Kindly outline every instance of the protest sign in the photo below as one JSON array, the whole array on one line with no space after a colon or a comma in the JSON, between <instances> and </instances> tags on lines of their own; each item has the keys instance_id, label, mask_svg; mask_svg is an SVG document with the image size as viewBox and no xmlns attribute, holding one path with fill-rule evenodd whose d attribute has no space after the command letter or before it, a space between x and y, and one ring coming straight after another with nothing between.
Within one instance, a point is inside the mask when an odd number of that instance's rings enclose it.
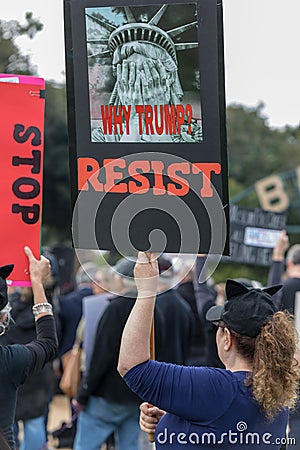
<instances>
[{"instance_id":1,"label":"protest sign","mask_svg":"<svg viewBox=\"0 0 300 450\"><path fill-rule=\"evenodd\" d=\"M13 263L15 267L8 281L8 285L30 285L28 270L28 260L24 253L24 246L29 245L37 257L40 253L40 236L42 192L43 147L44 125L44 80L34 77L21 77L17 75L10 75L2 74L0 78L0 93L1 97L0 126L1 141L0 154L0 194L1 198L0 209L1 225L0 244L1 248L0 257L0 265Z\"/></svg>"},{"instance_id":2,"label":"protest sign","mask_svg":"<svg viewBox=\"0 0 300 450\"><path fill-rule=\"evenodd\" d=\"M10 83L25 84L29 84L42 87L40 88L44 90L45 84L44 79L39 77L23 75L15 74L17 75L11 74L0 74L0 82Z\"/></svg>"},{"instance_id":3,"label":"protest sign","mask_svg":"<svg viewBox=\"0 0 300 450\"><path fill-rule=\"evenodd\" d=\"M228 201L223 48L222 3L215 0L183 1L166 4L157 0L152 6L145 1L122 1L112 6L103 0L65 0L65 29L71 186L74 211L73 230L74 244L76 248L115 250L122 254L143 250L194 253L228 253L227 219Z\"/></svg>"},{"instance_id":4,"label":"protest sign","mask_svg":"<svg viewBox=\"0 0 300 450\"><path fill-rule=\"evenodd\" d=\"M272 258L272 252L277 240L280 236L281 230L285 228L286 222L286 215L263 210L258 208L245 208L235 205L231 205L230 210L230 256L229 260L233 262L240 262L246 264L250 264L264 266L270 266Z\"/></svg>"}]
</instances>

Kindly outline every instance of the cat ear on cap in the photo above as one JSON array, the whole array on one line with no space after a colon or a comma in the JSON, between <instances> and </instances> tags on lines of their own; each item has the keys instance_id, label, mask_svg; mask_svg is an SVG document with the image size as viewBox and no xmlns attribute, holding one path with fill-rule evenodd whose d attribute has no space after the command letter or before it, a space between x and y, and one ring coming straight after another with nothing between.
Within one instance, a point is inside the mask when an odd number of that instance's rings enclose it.
<instances>
[{"instance_id":1,"label":"cat ear on cap","mask_svg":"<svg viewBox=\"0 0 300 450\"><path fill-rule=\"evenodd\" d=\"M1 266L0 269L0 278L1 276L4 280L5 279L10 275L13 270L14 266L15 265L11 264L9 265Z\"/></svg>"},{"instance_id":2,"label":"cat ear on cap","mask_svg":"<svg viewBox=\"0 0 300 450\"><path fill-rule=\"evenodd\" d=\"M241 295L248 292L248 288L244 285L234 280L230 279L228 279L226 283L225 290L226 294L226 298L229 299L235 296L240 295Z\"/></svg>"},{"instance_id":3,"label":"cat ear on cap","mask_svg":"<svg viewBox=\"0 0 300 450\"><path fill-rule=\"evenodd\" d=\"M278 292L282 287L283 285L279 284L281 285L274 285L263 289L263 292L265 292L271 296L272 296Z\"/></svg>"}]
</instances>

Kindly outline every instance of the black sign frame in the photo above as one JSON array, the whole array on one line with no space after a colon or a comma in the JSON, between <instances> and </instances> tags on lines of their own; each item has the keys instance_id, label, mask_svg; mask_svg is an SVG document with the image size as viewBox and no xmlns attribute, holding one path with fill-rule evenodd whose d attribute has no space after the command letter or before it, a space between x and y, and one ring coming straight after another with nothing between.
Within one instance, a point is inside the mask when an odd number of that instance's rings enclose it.
<instances>
[{"instance_id":1,"label":"black sign frame","mask_svg":"<svg viewBox=\"0 0 300 450\"><path fill-rule=\"evenodd\" d=\"M251 231L263 234L269 232L277 231L278 233L285 229L286 223L286 214L269 211L264 210L260 208L251 208L241 207L237 205L230 205L230 258L224 258L224 262L232 262L265 267L270 267L272 260L273 246L247 241L246 236L246 231Z\"/></svg>"},{"instance_id":2,"label":"black sign frame","mask_svg":"<svg viewBox=\"0 0 300 450\"><path fill-rule=\"evenodd\" d=\"M88 157L97 160L102 168L103 160L108 158L115 159L136 155L138 160L144 159L142 154L153 155L154 161L161 152L165 166L182 160L190 162L190 173L185 177L191 188L190 192L180 199L184 202L197 226L200 234L197 247L187 239L183 244L180 232L182 219L188 221L189 217L172 217L172 212L163 213L164 205L153 215L153 207L148 209L139 220L133 219L129 232L134 242L134 249L147 250L149 246L149 230L161 228L168 237L164 250L168 252L197 253L222 253L226 255L229 251L228 188L228 179L224 76L224 64L222 2L218 0L199 0L195 2L180 0L169 2L155 1L154 5L158 8L164 5L175 6L195 5L197 13L197 32L200 81L202 130L203 138L202 142L148 142L143 144L136 142L91 142L91 130L87 57L85 8L106 8L116 4L109 0L64 0L65 26L65 44L68 110L69 152L71 180L71 193L74 212L73 229L74 246L78 248L99 248L103 250L120 250L113 240L111 225L113 216L118 206L128 197L127 193L106 192L103 202L103 194L95 193L91 187L88 191L79 190L78 181L78 158ZM219 201L202 200L195 192L199 184L192 173L192 164L198 162L205 164L216 162L220 165L220 173L210 172L210 181L214 192L212 197L219 196ZM121 0L117 2L119 7L150 7L146 0ZM98 197L102 203L102 211L89 214L88 204L97 202ZM90 233L82 219L83 215L89 221L94 221L95 238L90 239ZM219 226L219 235L216 244L212 244L212 235L218 234L218 230L211 230ZM122 251L132 253L132 247L125 242ZM81 213L76 212L76 205L81 204L85 205ZM160 251L160 244L155 244L150 249ZM214 220L215 209L222 209ZM173 197L168 197L168 204L174 203ZM219 221L220 213L224 219ZM192 193L193 185L197 186ZM175 230L178 224L179 233ZM175 203L172 211L176 210Z\"/></svg>"}]
</instances>

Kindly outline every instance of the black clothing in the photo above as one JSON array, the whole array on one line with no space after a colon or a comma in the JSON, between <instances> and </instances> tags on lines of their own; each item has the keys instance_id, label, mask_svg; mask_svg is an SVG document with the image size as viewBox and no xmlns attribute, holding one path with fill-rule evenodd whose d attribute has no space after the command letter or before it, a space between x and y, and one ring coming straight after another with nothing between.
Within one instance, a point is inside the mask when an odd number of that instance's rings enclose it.
<instances>
[{"instance_id":1,"label":"black clothing","mask_svg":"<svg viewBox=\"0 0 300 450\"><path fill-rule=\"evenodd\" d=\"M203 361L201 361L201 365L212 367L224 368L224 366L220 360L217 349L216 340L216 331L210 322L205 319L207 311L213 306L215 305L216 295L214 288L208 285L207 281L201 281L200 273L202 275L202 279L206 280L206 268L205 266L207 258L206 256L198 256L196 262L196 269L194 275L194 280L193 282L197 308L199 316L203 319L204 324L205 346L205 356Z\"/></svg>"},{"instance_id":2,"label":"black clothing","mask_svg":"<svg viewBox=\"0 0 300 450\"><path fill-rule=\"evenodd\" d=\"M192 311L194 319L194 326L192 335L191 340L191 345L188 360L190 364L200 365L203 361L205 356L205 343L204 322L204 318L199 315L196 302L193 281L189 281L180 284L177 289L180 294L189 305Z\"/></svg>"},{"instance_id":3,"label":"black clothing","mask_svg":"<svg viewBox=\"0 0 300 450\"><path fill-rule=\"evenodd\" d=\"M160 341L156 342L155 351L155 360L162 361L183 365L187 363L190 351L192 334L194 325L194 320L191 308L176 289L170 289L158 295L157 296L155 308L156 312L160 317L163 322L162 326L160 328Z\"/></svg>"},{"instance_id":4,"label":"black clothing","mask_svg":"<svg viewBox=\"0 0 300 450\"><path fill-rule=\"evenodd\" d=\"M290 313L294 314L296 292L300 291L300 278L289 278L283 281L282 303L282 308L285 309L289 310Z\"/></svg>"},{"instance_id":5,"label":"black clothing","mask_svg":"<svg viewBox=\"0 0 300 450\"><path fill-rule=\"evenodd\" d=\"M53 379L53 372L51 363L45 364L44 355L53 352L53 345L57 346L57 342L53 342L44 339L51 331L53 318L49 329L49 325L46 320L43 330L38 323L36 330L35 320L32 312L33 300L21 301L19 295L13 295L10 301L12 308L11 314L15 322L0 339L1 345L22 344L28 344L32 360L29 372L30 377L26 381L19 389L18 392L15 416L15 420L28 420L45 415L47 405L52 391ZM36 340L37 337L36 332L37 331L43 340ZM51 359L55 357L54 353ZM34 369L35 373L31 374Z\"/></svg>"},{"instance_id":6,"label":"black clothing","mask_svg":"<svg viewBox=\"0 0 300 450\"><path fill-rule=\"evenodd\" d=\"M281 279L284 268L284 263L280 261L272 261L269 273L268 284L271 285L282 283L283 287L278 293L275 300L277 305L283 310L288 310L292 314L294 314L295 302L295 297L297 292L300 291L300 278L288 278L283 280Z\"/></svg>"},{"instance_id":7,"label":"black clothing","mask_svg":"<svg viewBox=\"0 0 300 450\"><path fill-rule=\"evenodd\" d=\"M24 383L30 373L34 374L38 371L49 361L55 356L57 349L57 344L54 319L51 315L42 317L36 322L37 338L34 344L18 345L20 344L0 346L0 359L1 363L0 368L0 426L12 449L15 450L14 436L12 427L14 420L16 399L17 397L17 390L20 384Z\"/></svg>"},{"instance_id":8,"label":"black clothing","mask_svg":"<svg viewBox=\"0 0 300 450\"><path fill-rule=\"evenodd\" d=\"M56 334L55 323L52 315L48 315L40 318L35 322L36 328L36 339L25 346L30 350L31 358L29 369L29 375L40 372L47 362L53 360L56 356L58 345Z\"/></svg>"}]
</instances>

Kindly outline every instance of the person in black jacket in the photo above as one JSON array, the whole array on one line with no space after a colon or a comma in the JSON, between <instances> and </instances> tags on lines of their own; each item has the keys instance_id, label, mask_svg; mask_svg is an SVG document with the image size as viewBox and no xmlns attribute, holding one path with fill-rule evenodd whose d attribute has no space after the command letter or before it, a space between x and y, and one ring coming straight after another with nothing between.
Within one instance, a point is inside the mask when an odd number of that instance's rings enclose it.
<instances>
[{"instance_id":1,"label":"person in black jacket","mask_svg":"<svg viewBox=\"0 0 300 450\"><path fill-rule=\"evenodd\" d=\"M186 261L182 258L179 262L178 277L180 281L177 287L179 293L189 305L192 311L194 319L194 324L188 361L188 365L196 365L196 366L204 364L205 360L205 343L204 318L198 311L193 281L194 279L194 275L195 265L189 260Z\"/></svg>"},{"instance_id":2,"label":"person in black jacket","mask_svg":"<svg viewBox=\"0 0 300 450\"><path fill-rule=\"evenodd\" d=\"M45 418L48 403L52 393L53 379L53 372L51 363L49 362L37 373L28 378L25 383L21 385L18 391L15 418L15 438L18 445L18 421L22 421L24 430L21 450L29 450L40 449L47 439L46 433ZM14 322L3 336L0 337L0 345L27 344L36 338L36 330L34 317L32 313L32 307L34 303L32 289L26 287L18 291L9 298L11 308L11 315Z\"/></svg>"},{"instance_id":3,"label":"person in black jacket","mask_svg":"<svg viewBox=\"0 0 300 450\"><path fill-rule=\"evenodd\" d=\"M191 342L195 324L193 313L191 307L183 297L179 291L175 289L176 281L173 266L170 261L163 256L158 258L159 271L158 292L156 306L156 314L158 314L162 323L158 329L156 326L156 333L159 333L159 339L155 348L155 359L159 361L165 361L176 364L184 365L188 363L191 347Z\"/></svg>"},{"instance_id":4,"label":"person in black jacket","mask_svg":"<svg viewBox=\"0 0 300 450\"><path fill-rule=\"evenodd\" d=\"M0 380L0 396L1 400L0 409L0 427L4 436L12 450L16 449L13 430L13 426L18 387L26 381L29 375L33 375L40 372L47 362L51 360L55 357L58 348L55 326L52 313L52 307L47 301L43 287L43 280L48 276L50 269L50 265L47 259L42 257L38 261L34 256L29 248L25 246L25 252L29 260L29 268L34 300L32 311L35 318L36 336L35 340L25 345L16 344L12 345L0 346L0 359L1 363ZM0 267L0 312L1 334L5 329L9 312L7 293L7 288L5 280L12 271L13 265ZM37 450L32 446L30 450ZM42 375L38 381L42 381Z\"/></svg>"}]
</instances>

